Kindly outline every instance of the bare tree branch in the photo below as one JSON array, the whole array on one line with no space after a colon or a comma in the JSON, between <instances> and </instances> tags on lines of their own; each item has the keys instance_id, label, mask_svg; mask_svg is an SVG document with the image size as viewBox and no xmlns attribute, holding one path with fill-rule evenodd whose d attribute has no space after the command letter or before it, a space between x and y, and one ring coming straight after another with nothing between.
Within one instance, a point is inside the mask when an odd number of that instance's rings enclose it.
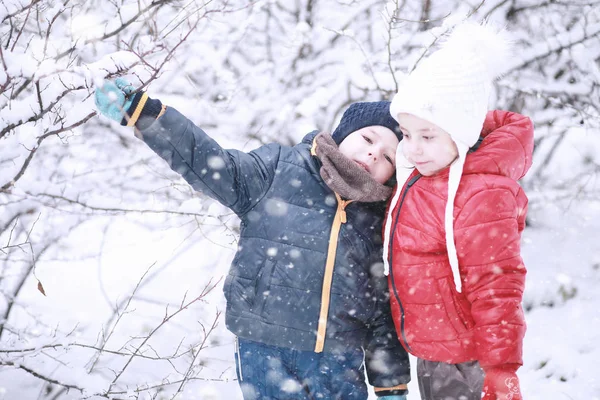
<instances>
[{"instance_id":1,"label":"bare tree branch","mask_svg":"<svg viewBox=\"0 0 600 400\"><path fill-rule=\"evenodd\" d=\"M27 372L37 378L50 383L61 386L67 389L73 389L83 393L84 391L83 389L75 385L64 383L49 377L37 372L31 368L28 367L21 364L10 361L4 361L0 360L0 365L11 366L21 369Z\"/></svg>"}]
</instances>

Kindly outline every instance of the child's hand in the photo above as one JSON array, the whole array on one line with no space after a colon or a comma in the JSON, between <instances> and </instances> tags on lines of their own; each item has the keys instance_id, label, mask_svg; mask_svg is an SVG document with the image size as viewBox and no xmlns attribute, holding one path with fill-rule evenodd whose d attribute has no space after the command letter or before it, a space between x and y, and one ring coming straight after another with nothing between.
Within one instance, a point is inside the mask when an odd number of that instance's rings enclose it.
<instances>
[{"instance_id":1,"label":"child's hand","mask_svg":"<svg viewBox=\"0 0 600 400\"><path fill-rule=\"evenodd\" d=\"M105 116L120 123L123 119L132 103L134 96L131 96L134 90L133 86L126 80L122 78L117 78L115 82L109 81L104 81L103 86L95 90L95 103L99 112Z\"/></svg>"},{"instance_id":2,"label":"child's hand","mask_svg":"<svg viewBox=\"0 0 600 400\"><path fill-rule=\"evenodd\" d=\"M519 380L514 370L509 368L491 368L486 371L483 390L483 400L522 400L519 382Z\"/></svg>"}]
</instances>

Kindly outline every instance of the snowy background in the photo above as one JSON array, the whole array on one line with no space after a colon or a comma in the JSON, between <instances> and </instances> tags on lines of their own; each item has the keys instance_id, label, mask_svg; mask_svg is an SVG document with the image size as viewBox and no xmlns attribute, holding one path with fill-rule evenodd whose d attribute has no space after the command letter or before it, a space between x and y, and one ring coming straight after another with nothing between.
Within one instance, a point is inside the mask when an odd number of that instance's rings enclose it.
<instances>
[{"instance_id":1,"label":"snowy background","mask_svg":"<svg viewBox=\"0 0 600 400\"><path fill-rule=\"evenodd\" d=\"M435 43L437 37L467 14L476 20L488 19L511 30L517 51L495 90L493 106L530 115L537 127L534 166L522 183L530 198L528 225L521 244L528 274L524 303L528 325L525 346L525 365L519 371L525 399L600 400L600 204L600 1L496 0L490 1L274 0L255 1L145 0L2 0L0 14L0 399L240 399L233 359L233 336L224 328L222 284L237 243L237 221L230 211L192 190L126 128L94 115L93 87L105 78L124 76L154 97L180 110L227 147L249 150L271 141L292 144L313 129L331 130L349 103L362 100L390 99L402 79ZM413 381L409 400L418 399L418 389Z\"/></svg>"}]
</instances>

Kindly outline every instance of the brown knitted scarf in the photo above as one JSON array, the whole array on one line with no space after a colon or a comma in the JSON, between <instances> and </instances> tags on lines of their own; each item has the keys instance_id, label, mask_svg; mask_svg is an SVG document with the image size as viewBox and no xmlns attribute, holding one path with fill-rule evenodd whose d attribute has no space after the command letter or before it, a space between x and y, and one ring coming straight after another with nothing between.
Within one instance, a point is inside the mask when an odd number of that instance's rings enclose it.
<instances>
[{"instance_id":1,"label":"brown knitted scarf","mask_svg":"<svg viewBox=\"0 0 600 400\"><path fill-rule=\"evenodd\" d=\"M360 202L374 202L387 200L392 192L392 188L379 183L367 171L345 156L340 152L338 146L330 135L322 132L317 135L314 140L313 146L316 146L315 152L322 164L320 174L328 186L346 200L352 200Z\"/></svg>"}]
</instances>

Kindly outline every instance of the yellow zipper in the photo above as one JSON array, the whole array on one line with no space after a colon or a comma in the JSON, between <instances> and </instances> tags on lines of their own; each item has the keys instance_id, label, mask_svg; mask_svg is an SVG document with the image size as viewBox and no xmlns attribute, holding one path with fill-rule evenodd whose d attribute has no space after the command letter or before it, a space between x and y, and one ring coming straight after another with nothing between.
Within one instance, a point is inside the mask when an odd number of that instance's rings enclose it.
<instances>
[{"instance_id":1,"label":"yellow zipper","mask_svg":"<svg viewBox=\"0 0 600 400\"><path fill-rule=\"evenodd\" d=\"M318 323L316 344L314 352L318 353L322 352L324 347L331 293L332 281L339 234L340 230L342 224L346 223L346 213L345 208L353 200L344 200L335 192L338 204L331 231L323 281L321 304L320 313Z\"/></svg>"}]
</instances>

